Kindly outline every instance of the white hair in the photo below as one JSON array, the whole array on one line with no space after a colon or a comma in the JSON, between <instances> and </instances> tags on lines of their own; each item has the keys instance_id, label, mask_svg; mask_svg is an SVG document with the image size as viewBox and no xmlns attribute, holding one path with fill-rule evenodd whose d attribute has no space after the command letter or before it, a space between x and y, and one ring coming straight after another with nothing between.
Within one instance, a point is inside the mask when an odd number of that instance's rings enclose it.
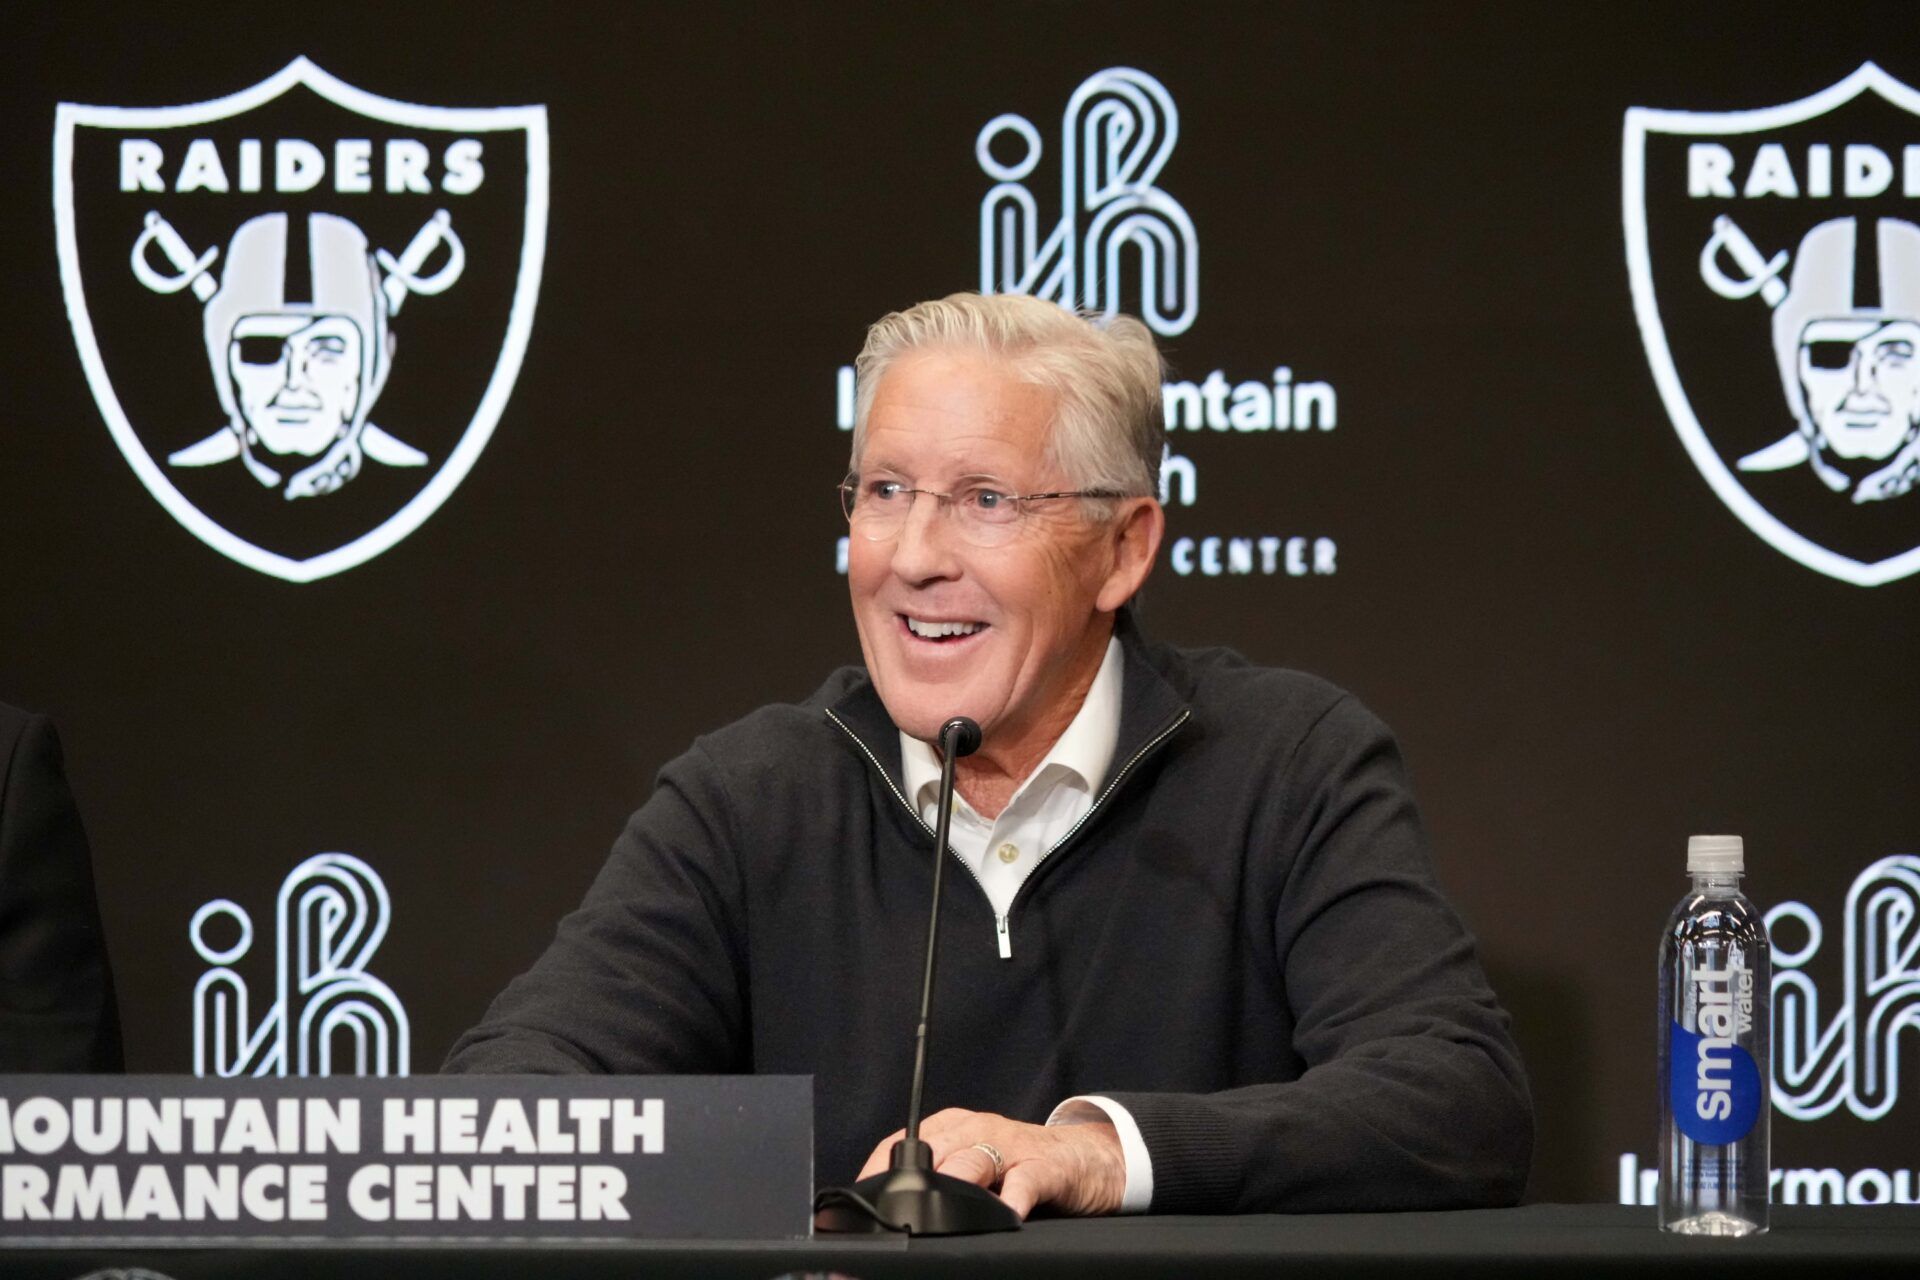
<instances>
[{"instance_id":1,"label":"white hair","mask_svg":"<svg viewBox=\"0 0 1920 1280\"><path fill-rule=\"evenodd\" d=\"M1076 488L1103 490L1132 497L1157 494L1164 439L1163 364L1150 332L1140 321L1123 315L1107 320L1025 295L958 293L888 314L871 326L856 364L857 394L852 446L853 466L858 467L874 395L885 371L902 356L929 349L968 349L1002 362L1017 380L1054 391L1058 406L1047 443L1048 457Z\"/></svg>"}]
</instances>

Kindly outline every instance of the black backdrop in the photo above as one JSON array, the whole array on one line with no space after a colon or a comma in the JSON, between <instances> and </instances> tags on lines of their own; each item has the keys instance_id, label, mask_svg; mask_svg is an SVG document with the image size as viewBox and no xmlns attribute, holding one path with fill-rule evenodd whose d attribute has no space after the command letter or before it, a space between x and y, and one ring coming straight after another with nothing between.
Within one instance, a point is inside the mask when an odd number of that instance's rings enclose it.
<instances>
[{"instance_id":1,"label":"black backdrop","mask_svg":"<svg viewBox=\"0 0 1920 1280\"><path fill-rule=\"evenodd\" d=\"M1198 318L1165 343L1177 379L1322 381L1337 397L1332 430L1170 433L1197 478L1196 502L1171 508L1172 535L1331 539L1334 573L1155 574L1144 611L1151 632L1318 672L1354 690L1397 728L1410 759L1447 887L1476 932L1533 1070L1540 1121L1536 1198L1614 1199L1621 1153L1652 1159L1654 947L1693 831L1743 832L1756 899L1804 901L1828 927L1808 971L1834 1016L1847 888L1871 862L1920 847L1913 782L1920 620L1912 578L1864 588L1813 571L1766 544L1719 500L1688 457L1655 385L1630 297L1622 216L1622 121L1631 106L1726 112L1799 100L1873 60L1899 81L1920 82L1905 10L1493 5L484 6L423 4L291 12L214 4L163 17L133 4L16 15L4 54L6 444L0 459L0 696L56 715L94 847L133 1070L188 1070L197 958L186 925L202 902L229 897L252 913L259 939L238 968L265 1001L275 892L297 862L332 849L366 859L392 894L393 928L368 965L406 1004L421 1072L539 950L661 765L698 733L767 700L797 698L857 650L833 556L847 436L836 428L835 374L882 311L979 282L980 128L1003 111L1028 117L1048 148L1029 184L1052 225L1061 113L1077 84L1111 66L1147 71L1179 105L1179 141L1156 181L1190 216L1200 250ZM545 105L551 144L550 227L527 357L492 439L463 483L409 538L360 566L298 586L243 566L196 540L148 494L114 443L81 365L62 292L50 197L56 103L168 107L253 86L302 54L350 85L399 101L444 106ZM1777 1167L1914 1169L1920 1032L1908 1027L1904 1098L1881 1118L1775 1119ZM469 306L457 290L406 304L387 408L429 415L433 380L465 387L499 358L499 334L428 354L432 324ZM174 375L203 396L204 418L172 428L173 448L221 425L203 356ZM1893 111L1871 138L1897 159L1920 121ZM1764 320L1738 332L1771 377ZM139 223L82 253L125 254ZM1675 207L1683 175L1649 174ZM1875 211L1899 215L1900 178Z\"/></svg>"}]
</instances>

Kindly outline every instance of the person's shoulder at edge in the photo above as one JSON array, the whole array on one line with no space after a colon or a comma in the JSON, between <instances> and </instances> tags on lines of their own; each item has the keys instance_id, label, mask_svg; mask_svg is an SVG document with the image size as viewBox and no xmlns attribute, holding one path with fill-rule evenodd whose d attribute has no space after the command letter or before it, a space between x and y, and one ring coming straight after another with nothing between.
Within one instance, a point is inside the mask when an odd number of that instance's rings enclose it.
<instances>
[{"instance_id":1,"label":"person's shoulder at edge","mask_svg":"<svg viewBox=\"0 0 1920 1280\"><path fill-rule=\"evenodd\" d=\"M121 1072L124 1059L112 970L100 921L91 852L67 776L63 746L52 718L0 701L0 873L0 902L12 908L16 928L0 941L0 973L12 987L0 995L0 1071ZM44 1026L47 1038L24 1034L12 1018L25 1011L30 1032ZM44 1018L46 1001L59 1002L58 1024Z\"/></svg>"},{"instance_id":2,"label":"person's shoulder at edge","mask_svg":"<svg viewBox=\"0 0 1920 1280\"><path fill-rule=\"evenodd\" d=\"M37 718L33 713L0 700L0 777L5 777L4 772L8 759L29 726Z\"/></svg>"},{"instance_id":3,"label":"person's shoulder at edge","mask_svg":"<svg viewBox=\"0 0 1920 1280\"><path fill-rule=\"evenodd\" d=\"M730 722L698 734L680 759L697 758L730 772L790 774L827 754L823 749L846 741L846 735L826 713L852 695L872 688L865 668L850 664L834 670L818 688L802 700L766 703Z\"/></svg>"},{"instance_id":4,"label":"person's shoulder at edge","mask_svg":"<svg viewBox=\"0 0 1920 1280\"><path fill-rule=\"evenodd\" d=\"M1146 659L1185 699L1201 722L1234 727L1260 727L1267 733L1297 740L1304 736L1332 712L1379 724L1378 720L1353 693L1320 676L1299 669L1258 664L1236 650L1226 646L1178 647L1150 640L1145 647Z\"/></svg>"}]
</instances>

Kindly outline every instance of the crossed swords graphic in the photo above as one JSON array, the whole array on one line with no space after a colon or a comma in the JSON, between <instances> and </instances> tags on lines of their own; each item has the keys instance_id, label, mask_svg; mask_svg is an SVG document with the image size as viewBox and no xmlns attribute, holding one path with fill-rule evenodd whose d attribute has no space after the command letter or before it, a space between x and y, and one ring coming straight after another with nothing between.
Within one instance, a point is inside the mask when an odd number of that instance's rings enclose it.
<instances>
[{"instance_id":1,"label":"crossed swords graphic","mask_svg":"<svg viewBox=\"0 0 1920 1280\"><path fill-rule=\"evenodd\" d=\"M1720 215L1713 220L1713 231L1699 255L1699 272L1704 282L1719 296L1736 301L1759 295L1769 308L1778 308L1788 295L1787 285L1779 278L1789 262L1789 253L1782 249L1768 258L1730 216ZM1797 430L1737 460L1742 471L1778 471L1807 461L1812 447L1804 434ZM1720 265L1723 253L1743 275L1737 278L1728 274Z\"/></svg>"},{"instance_id":2,"label":"crossed swords graphic","mask_svg":"<svg viewBox=\"0 0 1920 1280\"><path fill-rule=\"evenodd\" d=\"M385 275L380 285L388 315L397 315L410 294L437 296L456 282L464 270L466 257L463 243L451 226L450 214L442 208L424 223L399 256L377 249L373 258ZM149 211L131 252L131 270L141 283L158 294L171 295L190 289L203 305L211 301L219 288L210 270L221 252L214 246L197 255L177 230L157 211ZM171 465L195 467L217 464L242 455L241 445L230 429L223 428L212 435L167 455ZM370 422L363 423L359 445L374 460L393 466L420 466L427 461L426 455ZM432 275L422 275L427 262L443 244L448 251L447 261ZM279 475L247 458L249 469L264 481L277 484ZM156 248L171 268L171 275L155 266L150 250Z\"/></svg>"},{"instance_id":3,"label":"crossed swords graphic","mask_svg":"<svg viewBox=\"0 0 1920 1280\"><path fill-rule=\"evenodd\" d=\"M1700 254L1699 269L1704 282L1718 295L1731 300L1742 300L1758 293L1769 307L1778 307L1787 295L1787 286L1778 278L1790 259L1783 249L1767 259L1746 234L1729 216L1721 215L1715 218L1711 235ZM1722 249L1745 274L1743 279L1731 278L1721 268L1719 260Z\"/></svg>"},{"instance_id":4,"label":"crossed swords graphic","mask_svg":"<svg viewBox=\"0 0 1920 1280\"><path fill-rule=\"evenodd\" d=\"M426 221L397 258L384 249L375 252L375 259L385 274L382 286L389 315L397 315L409 294L432 296L443 292L459 278L466 262L463 243L451 227L450 214L443 208ZM220 251L216 246L196 255L178 231L157 211L149 211L131 253L131 267L136 278L154 293L171 294L190 288L202 304L210 300L218 288L210 270ZM430 276L420 274L430 257L443 243L449 251L448 261ZM155 246L174 272L167 275L155 267L148 253Z\"/></svg>"}]
</instances>

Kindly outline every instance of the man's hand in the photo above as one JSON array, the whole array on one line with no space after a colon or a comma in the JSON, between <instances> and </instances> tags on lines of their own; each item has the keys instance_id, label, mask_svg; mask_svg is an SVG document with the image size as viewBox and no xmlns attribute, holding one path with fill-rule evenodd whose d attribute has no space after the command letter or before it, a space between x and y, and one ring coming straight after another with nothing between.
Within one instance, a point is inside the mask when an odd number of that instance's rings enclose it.
<instances>
[{"instance_id":1,"label":"man's hand","mask_svg":"<svg viewBox=\"0 0 1920 1280\"><path fill-rule=\"evenodd\" d=\"M1104 1120L1046 1126L1023 1123L999 1115L952 1108L924 1119L919 1137L931 1147L936 1171L991 1189L1024 1220L1037 1205L1048 1205L1061 1214L1083 1216L1111 1214L1120 1210L1125 1184L1125 1162L1114 1125ZM861 1179L889 1168L891 1148L905 1133L898 1130L880 1143L859 1173ZM993 1159L975 1143L985 1143L1000 1151L1005 1172L996 1189Z\"/></svg>"}]
</instances>

